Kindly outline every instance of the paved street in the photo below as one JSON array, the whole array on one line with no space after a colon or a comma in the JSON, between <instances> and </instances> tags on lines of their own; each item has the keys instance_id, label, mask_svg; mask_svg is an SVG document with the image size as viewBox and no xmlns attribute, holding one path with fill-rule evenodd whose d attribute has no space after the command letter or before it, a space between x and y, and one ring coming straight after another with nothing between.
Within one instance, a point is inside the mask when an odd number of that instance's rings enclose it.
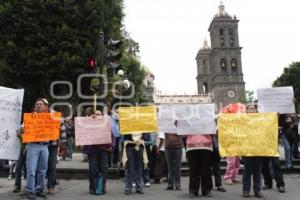
<instances>
[{"instance_id":1,"label":"paved street","mask_svg":"<svg viewBox=\"0 0 300 200\"><path fill-rule=\"evenodd\" d=\"M108 180L107 187L107 194L102 196L93 196L88 193L88 184L87 180L72 180L68 181L64 180L60 180L60 183L57 187L57 193L53 196L48 196L48 199L78 200L100 199L107 200L130 199L133 200L137 199L150 200L158 199L162 200L177 199L189 199L188 194L188 178L183 176L182 180L183 190L181 191L165 191L164 189L166 185L164 184L152 184L150 188L145 188L145 194L142 195L133 193L132 195L126 196L123 192L124 183L120 180ZM300 186L300 175L289 175L285 177L287 193L278 193L275 189L266 191L263 191L264 199L273 200L299 200L299 196L300 194L299 190ZM204 198L200 196L199 198L204 199L208 199L215 200L213 199L227 200L244 199L241 195L242 185L240 184L236 184L234 185L225 185L227 192L225 193L218 192L214 190L212 193L213 197L208 197ZM25 198L12 192L13 184L13 180L10 181L5 178L1 178L0 181L1 188L0 189L0 200L11 199L16 200ZM255 199L252 193L251 199Z\"/></svg>"}]
</instances>

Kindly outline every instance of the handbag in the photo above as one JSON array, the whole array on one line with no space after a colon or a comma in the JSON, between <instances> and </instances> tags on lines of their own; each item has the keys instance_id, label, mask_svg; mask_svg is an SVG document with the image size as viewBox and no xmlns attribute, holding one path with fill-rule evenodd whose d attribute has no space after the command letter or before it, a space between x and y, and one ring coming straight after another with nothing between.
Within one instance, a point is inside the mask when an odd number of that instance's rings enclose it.
<instances>
[{"instance_id":1,"label":"handbag","mask_svg":"<svg viewBox=\"0 0 300 200\"><path fill-rule=\"evenodd\" d=\"M101 195L105 194L106 181L105 177L101 174L99 174L94 178L93 185L93 191L95 195Z\"/></svg>"}]
</instances>

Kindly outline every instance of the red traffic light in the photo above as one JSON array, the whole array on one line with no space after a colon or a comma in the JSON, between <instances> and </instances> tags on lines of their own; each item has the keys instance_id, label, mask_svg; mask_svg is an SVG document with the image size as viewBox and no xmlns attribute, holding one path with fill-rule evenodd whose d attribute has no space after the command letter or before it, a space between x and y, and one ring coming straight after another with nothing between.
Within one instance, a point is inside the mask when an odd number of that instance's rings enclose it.
<instances>
[{"instance_id":1,"label":"red traffic light","mask_svg":"<svg viewBox=\"0 0 300 200\"><path fill-rule=\"evenodd\" d=\"M90 57L88 61L89 67L93 68L96 67L96 63L95 59L91 57L91 59Z\"/></svg>"}]
</instances>

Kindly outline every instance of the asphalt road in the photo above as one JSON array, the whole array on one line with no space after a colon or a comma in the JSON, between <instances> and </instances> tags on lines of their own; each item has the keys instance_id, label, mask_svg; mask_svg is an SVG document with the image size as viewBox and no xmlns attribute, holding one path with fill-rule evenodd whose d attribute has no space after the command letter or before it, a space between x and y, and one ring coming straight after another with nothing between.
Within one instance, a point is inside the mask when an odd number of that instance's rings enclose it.
<instances>
[{"instance_id":1,"label":"asphalt road","mask_svg":"<svg viewBox=\"0 0 300 200\"><path fill-rule=\"evenodd\" d=\"M60 180L60 184L56 188L56 195L47 195L47 199L68 200L91 200L95 199L108 200L124 200L128 199L133 200L139 199L148 200L157 200L190 199L188 195L188 177L182 177L182 191L165 191L166 184L152 184L151 187L144 189L145 194L139 194L133 193L127 197L124 193L124 184L122 179L118 180L108 180L107 185L107 194L100 196L95 196L88 193L88 180ZM271 200L300 200L300 175L285 175L286 189L287 193L279 193L275 189L263 191L264 199ZM227 189L226 193L219 192L215 190L212 191L213 197L204 197L200 196L196 199L225 200L245 199L242 196L242 184L240 184L228 185L223 186ZM1 188L0 189L0 200L20 200L25 198L12 192L14 181L6 178L1 178L0 181ZM258 199L253 196L253 192L252 190L250 199ZM23 180L23 186L25 183ZM41 197L36 199L42 199Z\"/></svg>"}]
</instances>

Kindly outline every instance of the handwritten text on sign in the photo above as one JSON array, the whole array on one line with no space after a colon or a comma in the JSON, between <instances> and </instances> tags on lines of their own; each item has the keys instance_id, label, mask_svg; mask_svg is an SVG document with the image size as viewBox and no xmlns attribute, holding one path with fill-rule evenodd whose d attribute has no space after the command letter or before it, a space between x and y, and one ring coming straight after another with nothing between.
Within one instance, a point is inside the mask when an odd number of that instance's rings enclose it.
<instances>
[{"instance_id":1,"label":"handwritten text on sign","mask_svg":"<svg viewBox=\"0 0 300 200\"><path fill-rule=\"evenodd\" d=\"M295 113L295 109L293 99L294 99L294 95L293 88L291 87L279 87L275 88L257 89L258 104L258 108L259 112L278 112L282 114L289 113Z\"/></svg>"},{"instance_id":2,"label":"handwritten text on sign","mask_svg":"<svg viewBox=\"0 0 300 200\"><path fill-rule=\"evenodd\" d=\"M178 125L177 123L178 134L183 135L187 134L191 135L204 134L214 134L216 133L215 112L215 105L213 104L197 104L195 105L177 105L176 107L176 111L178 118Z\"/></svg>"},{"instance_id":3,"label":"handwritten text on sign","mask_svg":"<svg viewBox=\"0 0 300 200\"><path fill-rule=\"evenodd\" d=\"M22 88L17 90L9 88L4 87L0 87L0 159L11 160L17 160L19 156L20 148L20 141L16 134L20 127L21 116L22 112L22 106L24 91Z\"/></svg>"},{"instance_id":4,"label":"handwritten text on sign","mask_svg":"<svg viewBox=\"0 0 300 200\"><path fill-rule=\"evenodd\" d=\"M156 107L154 106L142 106L138 107L120 107L119 109L120 123L120 130L121 134L131 134L146 133L157 132L158 128L157 123L157 116Z\"/></svg>"},{"instance_id":5,"label":"handwritten text on sign","mask_svg":"<svg viewBox=\"0 0 300 200\"><path fill-rule=\"evenodd\" d=\"M106 144L110 144L112 143L111 134L111 125L109 117L105 116L103 117L94 118L90 117L76 117L75 120L75 142L77 146L86 145Z\"/></svg>"},{"instance_id":6,"label":"handwritten text on sign","mask_svg":"<svg viewBox=\"0 0 300 200\"><path fill-rule=\"evenodd\" d=\"M278 156L278 117L276 113L249 113L247 114L221 114L218 119L219 149L221 157L230 156Z\"/></svg>"},{"instance_id":7,"label":"handwritten text on sign","mask_svg":"<svg viewBox=\"0 0 300 200\"><path fill-rule=\"evenodd\" d=\"M46 142L50 140L57 140L59 137L60 131L61 117L61 113L55 112L57 113L24 113L24 128L23 139L23 143L34 142Z\"/></svg>"}]
</instances>

